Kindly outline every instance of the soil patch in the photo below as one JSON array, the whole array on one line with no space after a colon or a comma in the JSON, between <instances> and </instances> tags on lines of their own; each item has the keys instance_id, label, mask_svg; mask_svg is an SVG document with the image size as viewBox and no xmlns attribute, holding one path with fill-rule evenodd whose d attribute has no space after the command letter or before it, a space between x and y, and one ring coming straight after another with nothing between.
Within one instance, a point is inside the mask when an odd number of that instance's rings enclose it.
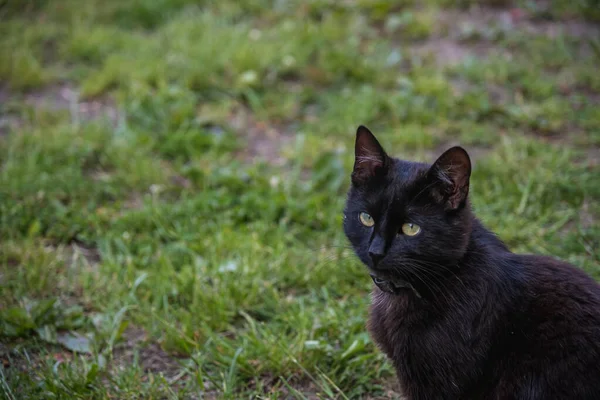
<instances>
[{"instance_id":1,"label":"soil patch","mask_svg":"<svg viewBox=\"0 0 600 400\"><path fill-rule=\"evenodd\" d=\"M116 347L113 354L113 367L127 368L133 364L136 358L136 352L139 364L145 372L157 374L161 373L168 379L174 379L180 374L181 370L180 360L164 351L158 344L149 341L146 333L143 329L135 327L130 327L123 334L123 342Z\"/></svg>"},{"instance_id":2,"label":"soil patch","mask_svg":"<svg viewBox=\"0 0 600 400\"><path fill-rule=\"evenodd\" d=\"M107 97L85 100L81 99L79 93L71 84L53 85L37 91L27 93L25 96L25 103L38 108L42 108L53 111L60 111L67 110L71 113L71 117L74 122L87 121L98 119L106 119L116 126L119 118L119 113L112 99Z\"/></svg>"},{"instance_id":3,"label":"soil patch","mask_svg":"<svg viewBox=\"0 0 600 400\"><path fill-rule=\"evenodd\" d=\"M235 155L247 162L253 162L263 160L275 166L283 166L286 162L286 158L281 154L284 148L292 143L294 137L285 127L270 125L262 121L257 120L250 111L243 108L239 108L232 113L229 119L230 127L241 136L245 137L247 141L247 146Z\"/></svg>"}]
</instances>

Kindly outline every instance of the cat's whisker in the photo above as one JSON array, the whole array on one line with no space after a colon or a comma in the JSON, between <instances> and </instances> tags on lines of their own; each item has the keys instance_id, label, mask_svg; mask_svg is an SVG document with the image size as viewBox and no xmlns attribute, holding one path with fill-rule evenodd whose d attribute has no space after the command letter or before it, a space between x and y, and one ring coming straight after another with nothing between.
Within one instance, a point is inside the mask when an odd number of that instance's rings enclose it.
<instances>
[{"instance_id":1,"label":"cat's whisker","mask_svg":"<svg viewBox=\"0 0 600 400\"><path fill-rule=\"evenodd\" d=\"M437 269L438 268L448 272L452 276L465 288L467 288L465 284L459 276L456 271L455 271L451 268L442 264L437 263L429 261L421 260L412 260L425 265L432 267L431 271L443 277L443 276L442 272Z\"/></svg>"},{"instance_id":2,"label":"cat's whisker","mask_svg":"<svg viewBox=\"0 0 600 400\"><path fill-rule=\"evenodd\" d=\"M440 268L444 270L449 272L450 274L456 278L465 289L467 288L463 281L460 278L457 273L450 268L441 264L437 263L431 261L423 260L410 259L411 262L413 262L421 264L421 265L433 267L433 268L428 271L430 271L439 275L443 277L443 276L440 271L439 271L435 268Z\"/></svg>"},{"instance_id":3,"label":"cat's whisker","mask_svg":"<svg viewBox=\"0 0 600 400\"><path fill-rule=\"evenodd\" d=\"M418 272L413 275L419 277L418 273L422 273L429 277L429 279L433 279L437 282L436 286L444 296L447 302L449 300L447 296L450 296L455 303L457 303L456 298L452 290L451 291L447 283L443 281L443 278L438 277L435 272L439 272L425 266L419 264L420 260L410 260L414 263L408 265L415 269Z\"/></svg>"},{"instance_id":4,"label":"cat's whisker","mask_svg":"<svg viewBox=\"0 0 600 400\"><path fill-rule=\"evenodd\" d=\"M425 268L419 267L419 269L424 275L424 276L428 277L431 282L436 282L435 287L439 289L439 293L443 296L447 304L452 304L457 302L454 296L451 291L449 291L445 283L434 276L429 274L429 271ZM437 301L435 305L442 306Z\"/></svg>"},{"instance_id":5,"label":"cat's whisker","mask_svg":"<svg viewBox=\"0 0 600 400\"><path fill-rule=\"evenodd\" d=\"M411 275L420 280L424 284L431 294L436 297L436 305L437 303L437 294L441 294L445 297L447 302L448 300L444 293L444 290L440 290L439 286L430 280L429 282L432 286L433 284L437 290L432 290L431 286L428 284L420 274L409 270L412 268L413 270L420 271L422 268L415 264L406 264L410 268L396 271L401 272L399 271L408 272L413 272Z\"/></svg>"},{"instance_id":6,"label":"cat's whisker","mask_svg":"<svg viewBox=\"0 0 600 400\"><path fill-rule=\"evenodd\" d=\"M442 281L439 277L438 279L434 274L434 271L430 269L424 268L422 272L430 276L440 282L440 285L445 289L444 292L448 295L450 296L453 301L452 305L455 306L459 305L461 302L457 300L457 295L459 297L458 298L464 300L463 296L461 295L462 291L458 291L451 290L447 282Z\"/></svg>"}]
</instances>

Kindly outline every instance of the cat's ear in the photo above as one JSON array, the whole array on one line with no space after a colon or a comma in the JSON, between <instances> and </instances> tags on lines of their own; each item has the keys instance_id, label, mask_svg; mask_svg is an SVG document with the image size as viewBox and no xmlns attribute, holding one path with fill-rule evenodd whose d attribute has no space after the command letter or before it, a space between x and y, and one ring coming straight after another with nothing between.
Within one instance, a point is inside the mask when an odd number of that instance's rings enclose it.
<instances>
[{"instance_id":1,"label":"cat's ear","mask_svg":"<svg viewBox=\"0 0 600 400\"><path fill-rule=\"evenodd\" d=\"M370 130L362 125L357 128L355 147L355 158L354 167L352 175L352 180L353 184L358 185L364 184L370 179L376 176L384 174L389 164L389 159L382 147Z\"/></svg>"},{"instance_id":2,"label":"cat's ear","mask_svg":"<svg viewBox=\"0 0 600 400\"><path fill-rule=\"evenodd\" d=\"M471 170L471 162L468 153L461 147L456 146L449 149L440 156L432 166L429 171L430 178L437 182L432 187L432 192L435 198L440 202L444 202L447 210L456 210L464 205L468 195Z\"/></svg>"}]
</instances>

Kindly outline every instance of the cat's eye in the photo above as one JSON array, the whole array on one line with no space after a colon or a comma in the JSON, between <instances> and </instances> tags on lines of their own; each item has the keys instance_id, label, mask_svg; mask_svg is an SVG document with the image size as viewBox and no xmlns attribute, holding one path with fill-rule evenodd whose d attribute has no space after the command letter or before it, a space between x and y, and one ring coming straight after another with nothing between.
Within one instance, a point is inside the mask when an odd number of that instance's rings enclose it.
<instances>
[{"instance_id":1,"label":"cat's eye","mask_svg":"<svg viewBox=\"0 0 600 400\"><path fill-rule=\"evenodd\" d=\"M414 236L420 233L421 229L419 225L411 223L406 223L401 226L402 233L408 236Z\"/></svg>"},{"instance_id":2,"label":"cat's eye","mask_svg":"<svg viewBox=\"0 0 600 400\"><path fill-rule=\"evenodd\" d=\"M372 227L375 223L374 219L367 213L365 212L361 212L359 215L359 219L361 223L365 226L370 227Z\"/></svg>"}]
</instances>

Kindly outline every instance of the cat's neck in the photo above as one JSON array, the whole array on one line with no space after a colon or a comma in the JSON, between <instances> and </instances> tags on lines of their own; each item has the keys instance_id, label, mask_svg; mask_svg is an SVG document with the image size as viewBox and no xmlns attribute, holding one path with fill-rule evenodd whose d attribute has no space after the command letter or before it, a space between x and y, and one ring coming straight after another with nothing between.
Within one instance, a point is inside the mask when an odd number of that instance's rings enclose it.
<instances>
[{"instance_id":1,"label":"cat's neck","mask_svg":"<svg viewBox=\"0 0 600 400\"><path fill-rule=\"evenodd\" d=\"M510 253L510 251L506 245L495 234L489 230L474 216L472 218L471 227L472 227L466 251L462 261L463 263L477 254L481 255L496 256L500 255L503 253Z\"/></svg>"}]
</instances>

